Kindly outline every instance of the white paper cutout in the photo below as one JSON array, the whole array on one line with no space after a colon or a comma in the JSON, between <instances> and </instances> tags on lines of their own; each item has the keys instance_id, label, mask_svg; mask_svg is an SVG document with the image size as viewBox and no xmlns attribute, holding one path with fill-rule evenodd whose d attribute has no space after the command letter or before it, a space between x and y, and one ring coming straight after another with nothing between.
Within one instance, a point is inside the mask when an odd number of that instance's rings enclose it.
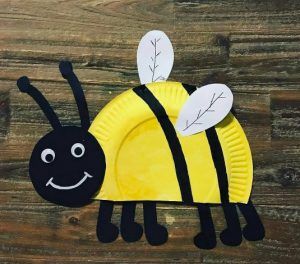
<instances>
[{"instance_id":1,"label":"white paper cutout","mask_svg":"<svg viewBox=\"0 0 300 264\"><path fill-rule=\"evenodd\" d=\"M145 34L142 38L139 44L137 52L137 63L139 76L141 84L145 84L153 82L166 81L169 76L173 66L174 59L174 55L173 48L171 42L165 33L157 30L153 30Z\"/></svg>"},{"instance_id":2,"label":"white paper cutout","mask_svg":"<svg viewBox=\"0 0 300 264\"><path fill-rule=\"evenodd\" d=\"M233 104L233 95L230 89L226 85L222 84L214 83L216 84L210 84L199 88L191 94L184 105L181 110L175 126L177 132L184 136L192 135L203 131L215 125L224 119L231 109Z\"/></svg>"}]
</instances>

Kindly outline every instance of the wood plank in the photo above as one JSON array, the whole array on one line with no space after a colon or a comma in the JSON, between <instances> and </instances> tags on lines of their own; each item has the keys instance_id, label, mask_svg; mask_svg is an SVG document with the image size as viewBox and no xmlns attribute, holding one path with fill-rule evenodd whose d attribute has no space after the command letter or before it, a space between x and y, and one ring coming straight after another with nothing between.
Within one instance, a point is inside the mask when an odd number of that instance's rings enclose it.
<instances>
[{"instance_id":1,"label":"wood plank","mask_svg":"<svg viewBox=\"0 0 300 264\"><path fill-rule=\"evenodd\" d=\"M299 4L294 1L283 1L261 2L238 1L175 1L175 22L176 32L174 36L179 44L177 53L182 64L176 64L178 67L176 73L184 82L192 81L200 86L207 78L215 81L228 83L234 89L248 91L252 90L264 92L271 90L292 89L299 83L299 21ZM184 43L189 48L183 48Z\"/></svg>"},{"instance_id":2,"label":"wood plank","mask_svg":"<svg viewBox=\"0 0 300 264\"><path fill-rule=\"evenodd\" d=\"M298 263L300 259L299 213L300 163L299 121L300 43L300 2L295 0L254 1L234 0L191 1L175 0L160 1L114 0L48 1L0 1L0 212L0 263L220 263ZM97 241L95 230L98 211L98 201L82 208L67 208L54 205L42 200L34 190L28 176L28 161L36 141L51 129L40 109L30 97L17 91L16 80L26 74L48 99L64 125L79 125L79 120L75 103L71 90L58 71L58 62L63 59L72 60L75 70L83 85L92 119L111 100L120 93L139 84L136 66L136 49L141 36L151 29L161 29L170 36L175 52L175 63L170 79L200 86L208 83L219 82L227 84L233 91L236 114L249 140L254 160L254 177L252 198L266 228L266 238L259 242L248 242L244 240L240 247L226 247L218 240L217 248L211 251L199 250L193 244L193 238L199 231L199 221L196 208L163 203L158 204L158 219L169 229L169 240L164 246L150 247L143 236L141 241L132 244L123 242L121 238L110 244L102 244ZM220 207L213 207L212 212L218 237L225 226L224 216ZM117 205L113 217L113 223L120 224L121 206ZM142 208L139 204L136 217L138 222L143 223ZM245 222L240 214L240 220L243 226Z\"/></svg>"},{"instance_id":3,"label":"wood plank","mask_svg":"<svg viewBox=\"0 0 300 264\"><path fill-rule=\"evenodd\" d=\"M299 34L299 1L284 1L277 0L270 2L257 2L238 0L228 1L224 0L218 1L193 1L175 0L175 21L177 30L193 32L234 33L239 33L248 34L246 33L267 34L275 31L284 34Z\"/></svg>"},{"instance_id":4,"label":"wood plank","mask_svg":"<svg viewBox=\"0 0 300 264\"><path fill-rule=\"evenodd\" d=\"M272 123L272 137L278 139L292 139L297 140L300 145L300 90L295 90L293 91L273 91L271 94Z\"/></svg>"},{"instance_id":5,"label":"wood plank","mask_svg":"<svg viewBox=\"0 0 300 264\"><path fill-rule=\"evenodd\" d=\"M9 92L1 92L0 90L0 142L4 140L6 138L8 131L9 127L10 115L10 107Z\"/></svg>"}]
</instances>

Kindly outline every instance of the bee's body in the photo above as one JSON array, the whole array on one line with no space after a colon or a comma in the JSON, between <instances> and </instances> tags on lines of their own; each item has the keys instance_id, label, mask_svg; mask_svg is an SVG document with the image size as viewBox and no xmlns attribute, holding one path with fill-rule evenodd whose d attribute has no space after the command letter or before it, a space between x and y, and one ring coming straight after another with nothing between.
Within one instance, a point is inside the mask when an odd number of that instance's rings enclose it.
<instances>
[{"instance_id":1,"label":"bee's body","mask_svg":"<svg viewBox=\"0 0 300 264\"><path fill-rule=\"evenodd\" d=\"M221 199L217 169L222 170L212 154L213 148L209 139L210 135L205 132L186 137L176 134L183 154L183 160L177 160L173 157L180 155L177 150L174 154L174 142L169 143L166 137L164 124L158 118L163 114L150 108L147 102L140 97L138 89L143 93L143 89L148 89L165 110L168 118L174 124L181 108L189 95L181 83L173 82L163 82L159 83L152 83L145 88L141 87L126 91L114 99L101 111L92 124L89 130L98 140L104 151L106 158L106 172L103 185L96 199L116 201L174 201L179 202L184 200L182 193L190 190L184 190L185 186L181 186L178 177L188 177L186 184L190 184L192 196L192 202L199 203L220 203ZM224 156L225 164L225 174L220 176L228 182L228 189L221 191L229 193L229 202L248 203L252 182L252 163L250 149L246 138L238 122L232 114L228 114L226 118L214 128L221 146L221 151ZM176 169L176 165L183 166L177 163L186 163L187 175Z\"/></svg>"}]
</instances>

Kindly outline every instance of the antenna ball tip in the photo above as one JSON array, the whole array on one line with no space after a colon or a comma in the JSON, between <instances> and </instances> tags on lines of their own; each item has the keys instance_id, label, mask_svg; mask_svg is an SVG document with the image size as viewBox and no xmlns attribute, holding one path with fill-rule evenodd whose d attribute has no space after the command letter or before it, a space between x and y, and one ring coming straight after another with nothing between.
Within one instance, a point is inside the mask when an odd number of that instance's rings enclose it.
<instances>
[{"instance_id":1,"label":"antenna ball tip","mask_svg":"<svg viewBox=\"0 0 300 264\"><path fill-rule=\"evenodd\" d=\"M59 65L59 68L61 73L64 78L67 76L68 76L73 73L73 68L71 62L67 61L61 61Z\"/></svg>"},{"instance_id":2,"label":"antenna ball tip","mask_svg":"<svg viewBox=\"0 0 300 264\"><path fill-rule=\"evenodd\" d=\"M20 91L24 93L27 93L29 91L30 87L30 81L28 77L26 76L22 76L24 77L20 77L17 81L17 85Z\"/></svg>"}]
</instances>

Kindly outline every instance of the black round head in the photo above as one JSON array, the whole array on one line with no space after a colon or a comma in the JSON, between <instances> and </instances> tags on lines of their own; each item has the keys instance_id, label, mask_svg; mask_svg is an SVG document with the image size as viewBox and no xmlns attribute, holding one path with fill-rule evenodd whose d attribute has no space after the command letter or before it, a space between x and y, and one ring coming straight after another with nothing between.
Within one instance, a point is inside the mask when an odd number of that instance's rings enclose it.
<instances>
[{"instance_id":1,"label":"black round head","mask_svg":"<svg viewBox=\"0 0 300 264\"><path fill-rule=\"evenodd\" d=\"M91 198L96 195L100 188L104 178L105 170L105 157L101 147L95 138L87 131L79 127L71 126L67 126L52 131L39 140L32 153L29 165L29 171L30 177L35 189L44 199L57 204L67 206L82 206L91 202Z\"/></svg>"}]
</instances>

